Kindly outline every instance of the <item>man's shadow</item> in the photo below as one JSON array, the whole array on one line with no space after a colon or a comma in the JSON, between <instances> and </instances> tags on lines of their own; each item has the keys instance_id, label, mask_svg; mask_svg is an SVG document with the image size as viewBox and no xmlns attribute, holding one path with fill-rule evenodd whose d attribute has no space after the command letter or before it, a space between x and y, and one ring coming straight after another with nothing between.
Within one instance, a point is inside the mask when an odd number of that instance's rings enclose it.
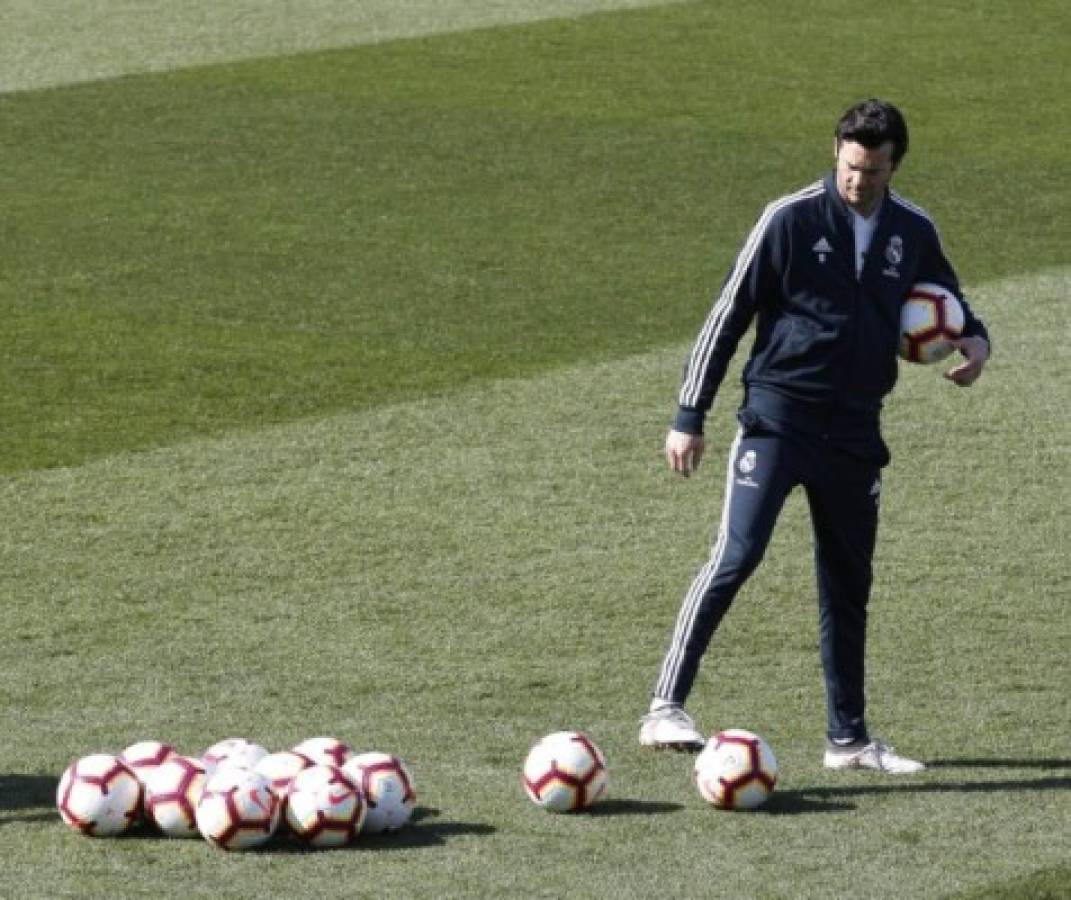
<instances>
[{"instance_id":1,"label":"man's shadow","mask_svg":"<svg viewBox=\"0 0 1071 900\"><path fill-rule=\"evenodd\" d=\"M927 766L932 769L939 768L994 768L1025 769L1071 769L1071 758L1023 758L1001 757L967 757L963 758L938 759L927 762Z\"/></svg>"},{"instance_id":2,"label":"man's shadow","mask_svg":"<svg viewBox=\"0 0 1071 900\"><path fill-rule=\"evenodd\" d=\"M927 772L951 773L956 770L1007 769L1012 777L981 780L966 778L931 780L925 774L905 780L900 777L878 781L869 780L874 773L858 773L865 781L781 791L774 794L768 805L772 806L776 797L785 813L815 811L806 809L808 804L832 804L832 808L855 808L845 798L906 793L926 794L939 793L991 793L1066 790L1071 789L1071 759L1049 758L965 757L927 761ZM1014 777L1015 769L1050 773L1027 777ZM779 811L775 806L769 812Z\"/></svg>"}]
</instances>

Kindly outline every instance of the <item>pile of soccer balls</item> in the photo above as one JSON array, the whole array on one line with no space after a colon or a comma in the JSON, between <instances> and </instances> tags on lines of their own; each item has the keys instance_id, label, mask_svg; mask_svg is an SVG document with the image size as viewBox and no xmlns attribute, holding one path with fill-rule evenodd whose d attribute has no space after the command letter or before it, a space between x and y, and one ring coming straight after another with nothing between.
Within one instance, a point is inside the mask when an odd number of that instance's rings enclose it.
<instances>
[{"instance_id":1,"label":"pile of soccer balls","mask_svg":"<svg viewBox=\"0 0 1071 900\"><path fill-rule=\"evenodd\" d=\"M56 795L60 817L71 827L90 836L114 836L126 832L142 819L162 834L171 837L203 837L213 846L231 851L262 846L275 835L287 832L309 846L320 848L345 846L362 834L393 831L409 821L415 802L413 779L405 763L394 755L378 752L356 753L351 746L336 738L320 737L306 740L291 749L269 753L265 747L243 738L231 738L214 744L197 757L181 755L171 746L158 740L137 742L116 755L101 752L78 759L63 772Z\"/></svg>"},{"instance_id":2,"label":"pile of soccer balls","mask_svg":"<svg viewBox=\"0 0 1071 900\"><path fill-rule=\"evenodd\" d=\"M63 822L80 833L98 837L122 835L141 821L168 837L201 837L222 850L260 848L275 836L286 834L311 847L326 848L349 845L361 835L395 831L410 821L415 803L412 774L399 757L383 752L358 753L336 737L306 739L291 749L269 753L263 746L239 737L216 743L196 757L182 755L167 743L153 740L136 742L118 754L98 753L78 758L64 771L57 790L56 803ZM537 806L556 812L583 811L599 801L606 791L608 776L606 757L590 738L579 731L558 731L537 740L524 761L521 781L526 794ZM767 742L752 732L734 728L712 736L694 764L694 780L700 796L719 809L753 809L766 801L777 783L778 764Z\"/></svg>"},{"instance_id":3,"label":"pile of soccer balls","mask_svg":"<svg viewBox=\"0 0 1071 900\"><path fill-rule=\"evenodd\" d=\"M551 811L566 812L585 809L596 803L605 792L608 778L606 759L603 753L587 735L573 730L551 733L537 741L530 751L523 766L522 783L527 796L536 804ZM776 759L770 747L758 734L742 729L729 729L713 735L697 757L694 766L695 785L702 798L719 809L734 810L754 809L766 801L776 786L778 771Z\"/></svg>"}]
</instances>

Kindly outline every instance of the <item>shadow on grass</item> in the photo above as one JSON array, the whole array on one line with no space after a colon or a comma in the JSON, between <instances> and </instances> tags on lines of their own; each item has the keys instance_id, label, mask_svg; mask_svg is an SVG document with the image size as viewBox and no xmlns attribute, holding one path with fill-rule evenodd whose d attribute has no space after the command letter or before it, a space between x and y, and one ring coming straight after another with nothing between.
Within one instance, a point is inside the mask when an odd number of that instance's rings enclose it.
<instances>
[{"instance_id":1,"label":"shadow on grass","mask_svg":"<svg viewBox=\"0 0 1071 900\"><path fill-rule=\"evenodd\" d=\"M438 821L439 809L417 807L409 823L397 831L383 834L361 834L355 843L342 848L336 848L333 852L343 851L372 852L407 850L440 846L453 838L469 836L484 836L495 833L497 829L493 826L481 823L449 821ZM275 836L265 848L267 852L282 853L316 853L325 851L310 847L288 833Z\"/></svg>"},{"instance_id":2,"label":"shadow on grass","mask_svg":"<svg viewBox=\"0 0 1071 900\"><path fill-rule=\"evenodd\" d=\"M928 768L1011 768L1052 769L1071 768L1071 758L1024 758L996 757L992 758L972 757L965 758L953 758L932 760L927 763Z\"/></svg>"},{"instance_id":3,"label":"shadow on grass","mask_svg":"<svg viewBox=\"0 0 1071 900\"><path fill-rule=\"evenodd\" d=\"M991 793L1066 790L1071 789L1071 776L1054 776L1029 779L1003 779L988 781L969 781L891 782L849 784L803 789L794 793L807 797L827 798L914 793L920 794L935 793ZM861 777L873 777L869 774Z\"/></svg>"},{"instance_id":4,"label":"shadow on grass","mask_svg":"<svg viewBox=\"0 0 1071 900\"><path fill-rule=\"evenodd\" d=\"M675 812L684 808L684 804L673 802L626 799L622 798L602 800L580 814L592 817L607 817L631 815L640 815L644 816L665 814Z\"/></svg>"},{"instance_id":5,"label":"shadow on grass","mask_svg":"<svg viewBox=\"0 0 1071 900\"><path fill-rule=\"evenodd\" d=\"M60 820L57 812L39 812L37 813L32 813L9 815L0 814L0 828L10 825L29 824L47 822L60 822Z\"/></svg>"},{"instance_id":6,"label":"shadow on grass","mask_svg":"<svg viewBox=\"0 0 1071 900\"><path fill-rule=\"evenodd\" d=\"M1053 774L1042 777L1004 778L989 780L924 780L927 776L906 780L883 778L870 772L851 773L852 783L776 791L759 812L785 815L820 812L850 811L856 807L844 798L897 794L986 793L1065 790L1071 789L1071 776L1059 771L1071 767L1071 759L1053 758L971 758L939 759L927 762L928 771L943 770L942 775L953 769L1009 769L1048 770ZM882 778L879 782L869 779Z\"/></svg>"},{"instance_id":7,"label":"shadow on grass","mask_svg":"<svg viewBox=\"0 0 1071 900\"><path fill-rule=\"evenodd\" d=\"M819 792L808 790L779 790L774 792L764 804L755 811L759 814L783 816L825 813L839 813L855 811L856 805L847 802L819 799L809 796Z\"/></svg>"},{"instance_id":8,"label":"shadow on grass","mask_svg":"<svg viewBox=\"0 0 1071 900\"><path fill-rule=\"evenodd\" d=\"M59 781L57 777L42 775L14 774L0 774L0 812L16 810L32 809L42 807L50 807L54 805Z\"/></svg>"}]
</instances>

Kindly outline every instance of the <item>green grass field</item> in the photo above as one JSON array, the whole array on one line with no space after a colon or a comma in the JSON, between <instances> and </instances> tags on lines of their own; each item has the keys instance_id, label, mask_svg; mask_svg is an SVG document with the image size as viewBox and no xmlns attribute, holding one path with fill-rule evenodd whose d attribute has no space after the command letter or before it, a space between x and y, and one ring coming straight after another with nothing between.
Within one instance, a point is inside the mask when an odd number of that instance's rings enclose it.
<instances>
[{"instance_id":1,"label":"green grass field","mask_svg":"<svg viewBox=\"0 0 1071 900\"><path fill-rule=\"evenodd\" d=\"M7 620L0 646L0 897L618 896L1024 898L1071 897L1068 516L1071 366L1065 222L1071 191L1060 173L1070 138L1058 61L1070 15L1061 3L901 3L880 13L836 0L805 5L687 3L496 27L0 94L0 312L0 567ZM750 727L769 739L782 765L779 790L760 813L727 815L705 807L689 782L691 757L641 752L635 732L681 597L715 529L737 394L731 378L707 428L711 457L696 479L672 479L659 454L683 356L736 249L763 204L828 168L833 120L850 101L881 93L906 109L914 143L895 187L930 210L997 350L981 383L955 390L934 369L906 368L885 416L890 447L872 613L869 689L872 729L932 766L905 781L821 770L823 717L809 527L802 497L791 499L767 557L715 637L690 705L705 728ZM156 736L193 755L220 738L243 734L277 750L319 733L405 756L415 773L421 806L407 831L339 852L298 852L284 841L256 854L219 854L200 841L84 840L59 823L52 794L70 759ZM523 799L517 773L534 738L560 728L586 729L610 757L610 797L588 815L548 816ZM31 59L39 36L2 38Z\"/></svg>"}]
</instances>

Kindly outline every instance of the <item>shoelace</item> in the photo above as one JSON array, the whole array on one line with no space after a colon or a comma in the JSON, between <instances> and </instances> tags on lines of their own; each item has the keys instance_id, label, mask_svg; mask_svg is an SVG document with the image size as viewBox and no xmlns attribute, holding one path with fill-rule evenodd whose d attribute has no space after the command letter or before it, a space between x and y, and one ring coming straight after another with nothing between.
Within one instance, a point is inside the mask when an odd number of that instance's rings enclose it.
<instances>
[{"instance_id":1,"label":"shoelace","mask_svg":"<svg viewBox=\"0 0 1071 900\"><path fill-rule=\"evenodd\" d=\"M693 727L693 723L691 717L682 709L678 707L669 707L647 713L643 718L644 721L661 720L667 720L691 727Z\"/></svg>"},{"instance_id":2,"label":"shoelace","mask_svg":"<svg viewBox=\"0 0 1071 900\"><path fill-rule=\"evenodd\" d=\"M887 758L897 759L895 749L880 739L874 738L856 754L857 758L871 750L876 757L878 764L880 770L886 770L885 762Z\"/></svg>"}]
</instances>

